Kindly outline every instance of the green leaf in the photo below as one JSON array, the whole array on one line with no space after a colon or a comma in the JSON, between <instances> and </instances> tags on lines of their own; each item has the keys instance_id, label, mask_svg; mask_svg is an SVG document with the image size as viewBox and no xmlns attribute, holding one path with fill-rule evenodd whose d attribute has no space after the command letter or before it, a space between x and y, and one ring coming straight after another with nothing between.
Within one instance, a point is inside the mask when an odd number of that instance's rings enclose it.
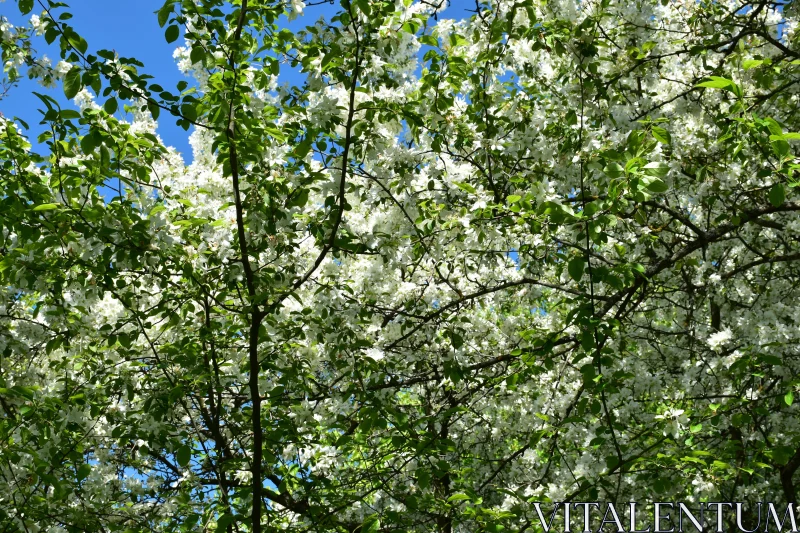
<instances>
[{"instance_id":1,"label":"green leaf","mask_svg":"<svg viewBox=\"0 0 800 533\"><path fill-rule=\"evenodd\" d=\"M64 109L59 112L59 114L62 120L80 119L81 115L78 111L70 109Z\"/></svg>"},{"instance_id":2,"label":"green leaf","mask_svg":"<svg viewBox=\"0 0 800 533\"><path fill-rule=\"evenodd\" d=\"M663 144L671 144L671 136L669 132L665 128L659 127L653 127L652 130L653 135L656 140Z\"/></svg>"},{"instance_id":3,"label":"green leaf","mask_svg":"<svg viewBox=\"0 0 800 533\"><path fill-rule=\"evenodd\" d=\"M371 16L371 8L369 0L354 0L354 5L362 12L368 17Z\"/></svg>"},{"instance_id":4,"label":"green leaf","mask_svg":"<svg viewBox=\"0 0 800 533\"><path fill-rule=\"evenodd\" d=\"M669 170L669 166L662 162L651 162L644 166L643 169L644 174L658 178L662 178L666 176Z\"/></svg>"},{"instance_id":5,"label":"green leaf","mask_svg":"<svg viewBox=\"0 0 800 533\"><path fill-rule=\"evenodd\" d=\"M160 107L153 101L148 100L147 105L147 107L151 114L153 118L157 120L159 118L160 112Z\"/></svg>"},{"instance_id":6,"label":"green leaf","mask_svg":"<svg viewBox=\"0 0 800 533\"><path fill-rule=\"evenodd\" d=\"M104 110L109 114L113 114L117 111L118 107L118 103L116 98L112 97L105 102L103 106Z\"/></svg>"},{"instance_id":7,"label":"green leaf","mask_svg":"<svg viewBox=\"0 0 800 533\"><path fill-rule=\"evenodd\" d=\"M34 396L35 389L31 387L19 386L15 386L11 389L21 396L29 400L33 400Z\"/></svg>"},{"instance_id":8,"label":"green leaf","mask_svg":"<svg viewBox=\"0 0 800 533\"><path fill-rule=\"evenodd\" d=\"M53 203L50 203L46 204L42 204L37 206L33 208L33 211L43 211L57 209L59 206L59 204Z\"/></svg>"},{"instance_id":9,"label":"green leaf","mask_svg":"<svg viewBox=\"0 0 800 533\"><path fill-rule=\"evenodd\" d=\"M297 144L294 150L296 159L303 159L310 152L311 146L311 142L308 138Z\"/></svg>"},{"instance_id":10,"label":"green leaf","mask_svg":"<svg viewBox=\"0 0 800 533\"><path fill-rule=\"evenodd\" d=\"M21 13L26 15L32 11L34 3L34 0L19 0L19 9Z\"/></svg>"},{"instance_id":11,"label":"green leaf","mask_svg":"<svg viewBox=\"0 0 800 533\"><path fill-rule=\"evenodd\" d=\"M106 169L110 167L110 152L106 147L101 145L100 150L100 160L101 168Z\"/></svg>"},{"instance_id":12,"label":"green leaf","mask_svg":"<svg viewBox=\"0 0 800 533\"><path fill-rule=\"evenodd\" d=\"M477 192L475 188L471 185L467 183L463 182L455 182L456 187L457 186L461 189L471 194L475 194Z\"/></svg>"},{"instance_id":13,"label":"green leaf","mask_svg":"<svg viewBox=\"0 0 800 533\"><path fill-rule=\"evenodd\" d=\"M471 498L469 496L463 493L457 493L450 496L447 500L447 502L454 502L468 500Z\"/></svg>"},{"instance_id":14,"label":"green leaf","mask_svg":"<svg viewBox=\"0 0 800 533\"><path fill-rule=\"evenodd\" d=\"M653 178L648 180L646 185L648 190L655 193L661 193L665 192L669 189L665 182L658 178Z\"/></svg>"},{"instance_id":15,"label":"green leaf","mask_svg":"<svg viewBox=\"0 0 800 533\"><path fill-rule=\"evenodd\" d=\"M205 56L205 50L200 46L196 46L191 49L190 59L193 64L202 62Z\"/></svg>"},{"instance_id":16,"label":"green leaf","mask_svg":"<svg viewBox=\"0 0 800 533\"><path fill-rule=\"evenodd\" d=\"M79 482L85 479L91 472L91 466L88 464L83 464L78 468L77 473L77 478Z\"/></svg>"},{"instance_id":17,"label":"green leaf","mask_svg":"<svg viewBox=\"0 0 800 533\"><path fill-rule=\"evenodd\" d=\"M464 342L464 339L457 333L453 332L450 336L451 342L454 348L455 349L459 349L463 346Z\"/></svg>"},{"instance_id":18,"label":"green leaf","mask_svg":"<svg viewBox=\"0 0 800 533\"><path fill-rule=\"evenodd\" d=\"M782 137L771 140L771 144L775 153L779 158L783 158L789 155L790 148L788 142Z\"/></svg>"},{"instance_id":19,"label":"green leaf","mask_svg":"<svg viewBox=\"0 0 800 533\"><path fill-rule=\"evenodd\" d=\"M190 121L195 121L197 117L197 113L195 105L187 103L183 103L180 108L181 114L184 118Z\"/></svg>"},{"instance_id":20,"label":"green leaf","mask_svg":"<svg viewBox=\"0 0 800 533\"><path fill-rule=\"evenodd\" d=\"M711 80L696 85L696 87L711 88L726 88L733 85L733 82L730 80L722 77L716 76L710 76Z\"/></svg>"},{"instance_id":21,"label":"green leaf","mask_svg":"<svg viewBox=\"0 0 800 533\"><path fill-rule=\"evenodd\" d=\"M771 452L772 458L776 464L781 465L785 465L794 454L794 449L795 448L783 445L777 445L772 450L768 450L768 453Z\"/></svg>"},{"instance_id":22,"label":"green leaf","mask_svg":"<svg viewBox=\"0 0 800 533\"><path fill-rule=\"evenodd\" d=\"M165 34L166 42L171 43L177 40L180 34L179 27L175 25L171 25L166 28Z\"/></svg>"},{"instance_id":23,"label":"green leaf","mask_svg":"<svg viewBox=\"0 0 800 533\"><path fill-rule=\"evenodd\" d=\"M756 68L760 66L764 63L764 60L760 60L750 59L742 62L742 68L745 70Z\"/></svg>"},{"instance_id":24,"label":"green leaf","mask_svg":"<svg viewBox=\"0 0 800 533\"><path fill-rule=\"evenodd\" d=\"M182 467L188 465L191 458L191 450L188 446L184 445L178 449L176 453L176 457L178 464Z\"/></svg>"},{"instance_id":25,"label":"green leaf","mask_svg":"<svg viewBox=\"0 0 800 533\"><path fill-rule=\"evenodd\" d=\"M229 525L233 524L236 518L232 514L228 513L223 513L220 517L217 522L217 532L222 533L226 532Z\"/></svg>"},{"instance_id":26,"label":"green leaf","mask_svg":"<svg viewBox=\"0 0 800 533\"><path fill-rule=\"evenodd\" d=\"M613 179L620 177L624 174L624 168L619 164L615 162L610 162L602 171L608 176Z\"/></svg>"},{"instance_id":27,"label":"green leaf","mask_svg":"<svg viewBox=\"0 0 800 533\"><path fill-rule=\"evenodd\" d=\"M167 23L169 16L172 12L172 2L167 2L158 12L158 20L159 26L163 28L166 23Z\"/></svg>"},{"instance_id":28,"label":"green leaf","mask_svg":"<svg viewBox=\"0 0 800 533\"><path fill-rule=\"evenodd\" d=\"M794 398L794 394L792 390L790 390L784 395L784 400L787 405L787 406L791 406L793 404Z\"/></svg>"},{"instance_id":29,"label":"green leaf","mask_svg":"<svg viewBox=\"0 0 800 533\"><path fill-rule=\"evenodd\" d=\"M415 471L415 476L418 484L421 489L425 489L430 486L431 479L431 475L429 471L425 469L419 469Z\"/></svg>"},{"instance_id":30,"label":"green leaf","mask_svg":"<svg viewBox=\"0 0 800 533\"><path fill-rule=\"evenodd\" d=\"M364 521L361 528L361 533L376 533L379 531L381 523L377 515L369 515Z\"/></svg>"},{"instance_id":31,"label":"green leaf","mask_svg":"<svg viewBox=\"0 0 800 533\"><path fill-rule=\"evenodd\" d=\"M574 110L570 110L566 115L564 120L567 126L576 125L578 122L577 115L575 111Z\"/></svg>"},{"instance_id":32,"label":"green leaf","mask_svg":"<svg viewBox=\"0 0 800 533\"><path fill-rule=\"evenodd\" d=\"M431 35L424 35L419 38L420 43L423 44L434 47L438 47L439 44L438 39Z\"/></svg>"},{"instance_id":33,"label":"green leaf","mask_svg":"<svg viewBox=\"0 0 800 533\"><path fill-rule=\"evenodd\" d=\"M522 197L519 195L509 195L507 198L507 203L510 205L515 203L521 200Z\"/></svg>"},{"instance_id":34,"label":"green leaf","mask_svg":"<svg viewBox=\"0 0 800 533\"><path fill-rule=\"evenodd\" d=\"M73 68L69 70L65 76L63 84L63 88L65 96L70 99L74 98L81 89L82 88L81 77L81 69L74 65Z\"/></svg>"},{"instance_id":35,"label":"green leaf","mask_svg":"<svg viewBox=\"0 0 800 533\"><path fill-rule=\"evenodd\" d=\"M89 154L93 152L95 148L97 148L100 144L99 136L88 134L81 138L80 143L81 149L85 154Z\"/></svg>"},{"instance_id":36,"label":"green leaf","mask_svg":"<svg viewBox=\"0 0 800 533\"><path fill-rule=\"evenodd\" d=\"M785 189L781 183L777 183L772 186L769 192L769 202L775 207L780 207L784 203L785 199Z\"/></svg>"},{"instance_id":37,"label":"green leaf","mask_svg":"<svg viewBox=\"0 0 800 533\"><path fill-rule=\"evenodd\" d=\"M772 135L777 135L781 140L783 137L783 133L782 129L780 125L777 121L772 118L768 117L763 121Z\"/></svg>"},{"instance_id":38,"label":"green leaf","mask_svg":"<svg viewBox=\"0 0 800 533\"><path fill-rule=\"evenodd\" d=\"M570 276L576 281L580 281L583 275L586 262L583 257L572 258L568 264L568 271Z\"/></svg>"},{"instance_id":39,"label":"green leaf","mask_svg":"<svg viewBox=\"0 0 800 533\"><path fill-rule=\"evenodd\" d=\"M64 34L69 44L76 49L82 54L86 53L88 49L88 42L79 35L73 31L69 32L65 28Z\"/></svg>"},{"instance_id":40,"label":"green leaf","mask_svg":"<svg viewBox=\"0 0 800 533\"><path fill-rule=\"evenodd\" d=\"M288 207L301 207L305 206L308 201L309 195L309 189L302 189L298 192L294 193L292 197L289 200L286 205Z\"/></svg>"},{"instance_id":41,"label":"green leaf","mask_svg":"<svg viewBox=\"0 0 800 533\"><path fill-rule=\"evenodd\" d=\"M748 413L736 413L731 417L731 422L734 427L742 427L747 424L752 420L752 416Z\"/></svg>"},{"instance_id":42,"label":"green leaf","mask_svg":"<svg viewBox=\"0 0 800 533\"><path fill-rule=\"evenodd\" d=\"M170 391L169 397L169 401L170 403L174 403L183 395L184 391L183 386L179 385L178 385Z\"/></svg>"},{"instance_id":43,"label":"green leaf","mask_svg":"<svg viewBox=\"0 0 800 533\"><path fill-rule=\"evenodd\" d=\"M55 40L58 37L59 33L55 26L50 25L45 32L45 41L48 44L52 44Z\"/></svg>"}]
</instances>

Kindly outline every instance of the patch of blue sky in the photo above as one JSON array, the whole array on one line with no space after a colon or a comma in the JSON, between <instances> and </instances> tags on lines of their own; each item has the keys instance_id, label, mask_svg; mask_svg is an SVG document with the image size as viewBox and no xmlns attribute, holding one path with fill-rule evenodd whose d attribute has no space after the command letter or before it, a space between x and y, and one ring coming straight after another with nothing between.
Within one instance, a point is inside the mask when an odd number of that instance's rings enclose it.
<instances>
[{"instance_id":1,"label":"patch of blue sky","mask_svg":"<svg viewBox=\"0 0 800 533\"><path fill-rule=\"evenodd\" d=\"M513 248L508 252L507 251L506 256L510 258L516 265L517 270L519 270L521 266L521 261L518 250L519 249Z\"/></svg>"}]
</instances>

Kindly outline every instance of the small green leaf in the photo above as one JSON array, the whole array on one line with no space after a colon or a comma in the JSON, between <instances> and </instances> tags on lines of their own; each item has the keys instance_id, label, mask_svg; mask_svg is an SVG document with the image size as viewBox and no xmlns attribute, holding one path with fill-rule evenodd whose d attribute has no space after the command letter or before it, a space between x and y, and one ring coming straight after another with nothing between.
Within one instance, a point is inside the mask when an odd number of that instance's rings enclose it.
<instances>
[{"instance_id":1,"label":"small green leaf","mask_svg":"<svg viewBox=\"0 0 800 533\"><path fill-rule=\"evenodd\" d=\"M771 144L775 153L779 158L783 158L789 155L790 148L788 142L782 137L771 140Z\"/></svg>"},{"instance_id":2,"label":"small green leaf","mask_svg":"<svg viewBox=\"0 0 800 533\"><path fill-rule=\"evenodd\" d=\"M664 181L658 178L653 178L648 180L646 185L648 190L655 193L662 193L667 191L668 187Z\"/></svg>"},{"instance_id":3,"label":"small green leaf","mask_svg":"<svg viewBox=\"0 0 800 533\"><path fill-rule=\"evenodd\" d=\"M360 531L363 533L376 533L379 531L381 523L377 515L370 515L365 519L363 523Z\"/></svg>"},{"instance_id":4,"label":"small green leaf","mask_svg":"<svg viewBox=\"0 0 800 533\"><path fill-rule=\"evenodd\" d=\"M463 182L455 182L456 185L461 189L471 194L475 194L477 192L475 188L471 185L467 183Z\"/></svg>"},{"instance_id":5,"label":"small green leaf","mask_svg":"<svg viewBox=\"0 0 800 533\"><path fill-rule=\"evenodd\" d=\"M711 80L696 85L696 87L711 88L726 88L734 84L732 81L722 77L714 76L710 76Z\"/></svg>"},{"instance_id":6,"label":"small green leaf","mask_svg":"<svg viewBox=\"0 0 800 533\"><path fill-rule=\"evenodd\" d=\"M653 127L652 130L653 135L656 140L663 144L667 144L667 145L671 143L671 136L669 132L665 128L659 127Z\"/></svg>"},{"instance_id":7,"label":"small green leaf","mask_svg":"<svg viewBox=\"0 0 800 533\"><path fill-rule=\"evenodd\" d=\"M783 133L782 128L778 122L772 118L768 117L763 121L772 135L775 135L782 139L783 137Z\"/></svg>"},{"instance_id":8,"label":"small green leaf","mask_svg":"<svg viewBox=\"0 0 800 533\"><path fill-rule=\"evenodd\" d=\"M437 38L431 35L424 35L419 38L420 43L426 45L434 47L438 47L439 43Z\"/></svg>"},{"instance_id":9,"label":"small green leaf","mask_svg":"<svg viewBox=\"0 0 800 533\"><path fill-rule=\"evenodd\" d=\"M791 406L793 404L794 398L794 394L792 390L790 390L785 394L784 398L785 404L786 402L787 406Z\"/></svg>"},{"instance_id":10,"label":"small green leaf","mask_svg":"<svg viewBox=\"0 0 800 533\"><path fill-rule=\"evenodd\" d=\"M785 191L783 186L781 183L777 183L772 186L769 192L769 200L771 204L775 207L780 207L784 203L785 199Z\"/></svg>"},{"instance_id":11,"label":"small green leaf","mask_svg":"<svg viewBox=\"0 0 800 533\"><path fill-rule=\"evenodd\" d=\"M236 518L232 514L228 513L223 513L220 517L217 522L217 532L222 533L226 532L229 525L233 524Z\"/></svg>"},{"instance_id":12,"label":"small green leaf","mask_svg":"<svg viewBox=\"0 0 800 533\"><path fill-rule=\"evenodd\" d=\"M166 42L171 43L177 40L179 36L180 32L179 27L175 25L171 25L166 28L165 34Z\"/></svg>"},{"instance_id":13,"label":"small green leaf","mask_svg":"<svg viewBox=\"0 0 800 533\"><path fill-rule=\"evenodd\" d=\"M455 349L459 349L463 346L464 342L464 340L458 333L452 332L450 338L451 338L451 342L454 348Z\"/></svg>"},{"instance_id":14,"label":"small green leaf","mask_svg":"<svg viewBox=\"0 0 800 533\"><path fill-rule=\"evenodd\" d=\"M765 62L762 60L749 59L742 62L742 68L745 70L756 68L760 66Z\"/></svg>"},{"instance_id":15,"label":"small green leaf","mask_svg":"<svg viewBox=\"0 0 800 533\"><path fill-rule=\"evenodd\" d=\"M49 203L47 204L42 204L37 206L33 208L33 211L43 211L57 209L59 205L54 203Z\"/></svg>"},{"instance_id":16,"label":"small green leaf","mask_svg":"<svg viewBox=\"0 0 800 533\"><path fill-rule=\"evenodd\" d=\"M309 195L309 189L302 189L298 192L294 193L285 206L290 207L301 207L305 206L308 201Z\"/></svg>"},{"instance_id":17,"label":"small green leaf","mask_svg":"<svg viewBox=\"0 0 800 533\"><path fill-rule=\"evenodd\" d=\"M428 470L424 469L418 469L415 473L416 480L418 485L421 489L425 489L430 486L431 478L431 474Z\"/></svg>"},{"instance_id":18,"label":"small green leaf","mask_svg":"<svg viewBox=\"0 0 800 533\"><path fill-rule=\"evenodd\" d=\"M603 172L612 179L620 177L624 174L624 168L619 164L614 162L610 162L603 170Z\"/></svg>"},{"instance_id":19,"label":"small green leaf","mask_svg":"<svg viewBox=\"0 0 800 533\"><path fill-rule=\"evenodd\" d=\"M578 123L577 115L575 111L571 110L566 114L565 118L565 122L568 126L575 125Z\"/></svg>"},{"instance_id":20,"label":"small green leaf","mask_svg":"<svg viewBox=\"0 0 800 533\"><path fill-rule=\"evenodd\" d=\"M81 54L85 54L88 49L88 43L81 36L74 32L67 32L65 29L64 35L70 45L78 50Z\"/></svg>"},{"instance_id":21,"label":"small green leaf","mask_svg":"<svg viewBox=\"0 0 800 533\"><path fill-rule=\"evenodd\" d=\"M646 175L655 177L662 178L666 176L669 170L669 166L662 162L651 162L643 167L643 171Z\"/></svg>"},{"instance_id":22,"label":"small green leaf","mask_svg":"<svg viewBox=\"0 0 800 533\"><path fill-rule=\"evenodd\" d=\"M205 51L201 46L197 46L192 48L190 55L190 59L193 64L202 62L205 56Z\"/></svg>"},{"instance_id":23,"label":"small green leaf","mask_svg":"<svg viewBox=\"0 0 800 533\"><path fill-rule=\"evenodd\" d=\"M583 275L584 270L586 262L583 257L578 257L572 259L568 264L568 271L570 276L576 281L580 281Z\"/></svg>"},{"instance_id":24,"label":"small green leaf","mask_svg":"<svg viewBox=\"0 0 800 533\"><path fill-rule=\"evenodd\" d=\"M45 32L45 40L48 44L52 44L55 40L57 36L58 38L59 32L54 25L50 25Z\"/></svg>"},{"instance_id":25,"label":"small green leaf","mask_svg":"<svg viewBox=\"0 0 800 533\"><path fill-rule=\"evenodd\" d=\"M167 2L158 12L158 20L159 26L163 28L166 23L167 23L169 16L172 12L172 6L171 2Z\"/></svg>"},{"instance_id":26,"label":"small green leaf","mask_svg":"<svg viewBox=\"0 0 800 533\"><path fill-rule=\"evenodd\" d=\"M471 498L469 496L463 493L457 493L450 496L447 500L447 502L454 502L468 500Z\"/></svg>"},{"instance_id":27,"label":"small green leaf","mask_svg":"<svg viewBox=\"0 0 800 533\"><path fill-rule=\"evenodd\" d=\"M19 0L19 9L23 15L25 15L32 11L34 3L34 0Z\"/></svg>"},{"instance_id":28,"label":"small green leaf","mask_svg":"<svg viewBox=\"0 0 800 533\"><path fill-rule=\"evenodd\" d=\"M188 446L184 445L179 448L176 453L176 457L178 464L182 467L188 465L191 458L191 450Z\"/></svg>"},{"instance_id":29,"label":"small green leaf","mask_svg":"<svg viewBox=\"0 0 800 533\"><path fill-rule=\"evenodd\" d=\"M519 195L509 195L507 198L507 203L510 205L515 203L521 200L522 197Z\"/></svg>"},{"instance_id":30,"label":"small green leaf","mask_svg":"<svg viewBox=\"0 0 800 533\"><path fill-rule=\"evenodd\" d=\"M83 464L78 468L77 473L77 478L79 482L85 479L91 472L91 466L87 464Z\"/></svg>"},{"instance_id":31,"label":"small green leaf","mask_svg":"<svg viewBox=\"0 0 800 533\"><path fill-rule=\"evenodd\" d=\"M151 114L153 118L157 120L159 117L160 113L160 109L157 104L156 102L148 100L147 105L147 107Z\"/></svg>"},{"instance_id":32,"label":"small green leaf","mask_svg":"<svg viewBox=\"0 0 800 533\"><path fill-rule=\"evenodd\" d=\"M169 402L171 403L175 403L183 394L184 390L182 386L178 385L170 391L169 398Z\"/></svg>"},{"instance_id":33,"label":"small green leaf","mask_svg":"<svg viewBox=\"0 0 800 533\"><path fill-rule=\"evenodd\" d=\"M104 110L109 114L113 114L117 111L118 107L118 103L116 98L112 97L105 102L103 106Z\"/></svg>"},{"instance_id":34,"label":"small green leaf","mask_svg":"<svg viewBox=\"0 0 800 533\"><path fill-rule=\"evenodd\" d=\"M100 140L98 136L91 134L87 134L80 139L80 145L82 150L85 154L89 154L93 152L100 144Z\"/></svg>"},{"instance_id":35,"label":"small green leaf","mask_svg":"<svg viewBox=\"0 0 800 533\"><path fill-rule=\"evenodd\" d=\"M369 0L354 0L354 5L363 13L368 17L371 16L371 8Z\"/></svg>"},{"instance_id":36,"label":"small green leaf","mask_svg":"<svg viewBox=\"0 0 800 533\"><path fill-rule=\"evenodd\" d=\"M794 453L794 448L788 446L782 445L772 447L774 448L771 451L772 458L775 463L779 465L784 465L787 463Z\"/></svg>"},{"instance_id":37,"label":"small green leaf","mask_svg":"<svg viewBox=\"0 0 800 533\"><path fill-rule=\"evenodd\" d=\"M195 107L193 104L185 103L180 107L181 114L184 118L190 121L195 121L197 117L197 112Z\"/></svg>"},{"instance_id":38,"label":"small green leaf","mask_svg":"<svg viewBox=\"0 0 800 533\"><path fill-rule=\"evenodd\" d=\"M310 152L311 146L311 141L307 139L297 144L294 150L296 159L302 160Z\"/></svg>"},{"instance_id":39,"label":"small green leaf","mask_svg":"<svg viewBox=\"0 0 800 533\"><path fill-rule=\"evenodd\" d=\"M101 168L106 169L110 167L110 152L106 147L101 145L100 150L100 160Z\"/></svg>"},{"instance_id":40,"label":"small green leaf","mask_svg":"<svg viewBox=\"0 0 800 533\"><path fill-rule=\"evenodd\" d=\"M59 114L62 120L80 119L81 115L78 111L70 109L60 110Z\"/></svg>"},{"instance_id":41,"label":"small green leaf","mask_svg":"<svg viewBox=\"0 0 800 533\"><path fill-rule=\"evenodd\" d=\"M65 76L63 84L63 89L66 97L70 99L75 97L82 87L80 68L75 66L69 70Z\"/></svg>"}]
</instances>

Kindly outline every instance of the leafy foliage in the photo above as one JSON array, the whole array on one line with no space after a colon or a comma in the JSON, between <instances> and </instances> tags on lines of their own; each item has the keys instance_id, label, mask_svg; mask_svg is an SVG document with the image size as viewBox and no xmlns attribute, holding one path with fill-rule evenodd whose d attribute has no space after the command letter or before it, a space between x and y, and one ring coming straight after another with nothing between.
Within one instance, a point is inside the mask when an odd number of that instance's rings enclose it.
<instances>
[{"instance_id":1,"label":"leafy foliage","mask_svg":"<svg viewBox=\"0 0 800 533\"><path fill-rule=\"evenodd\" d=\"M0 118L0 523L5 531L420 531L525 531L538 521L533 501L660 499L796 501L800 432L794 395L800 370L798 169L800 49L796 3L561 1L496 0L481 3L468 21L447 20L444 1L342 0L337 15L292 32L280 17L313 16L314 6L300 1L167 1L155 14L168 43L183 38L178 64L192 78L167 91L134 59L91 48L70 26L65 4L44 0L28 27L1 26L5 88L26 75L49 87L60 83L74 110L41 93L42 130L33 149L28 124ZM193 162L188 165L155 134L156 120L173 120L192 134ZM37 40L60 45L61 60L54 68L35 50ZM293 68L304 74L303 84L280 86L279 75ZM18 0L23 15L34 11L33 1Z\"/></svg>"}]
</instances>

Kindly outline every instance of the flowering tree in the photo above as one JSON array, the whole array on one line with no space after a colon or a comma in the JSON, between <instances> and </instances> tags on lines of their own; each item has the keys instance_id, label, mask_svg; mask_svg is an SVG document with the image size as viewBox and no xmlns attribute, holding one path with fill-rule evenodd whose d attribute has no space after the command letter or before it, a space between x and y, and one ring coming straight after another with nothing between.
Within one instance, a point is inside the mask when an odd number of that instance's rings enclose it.
<instances>
[{"instance_id":1,"label":"flowering tree","mask_svg":"<svg viewBox=\"0 0 800 533\"><path fill-rule=\"evenodd\" d=\"M175 56L188 79L171 90L160 87L137 60L94 49L71 27L65 5L48 0L18 0L30 26L1 25L5 91L24 76L61 87L76 109L43 95L41 127L0 118L0 528L4 531L314 531L530 531L540 526L533 502L650 499L795 502L800 478L800 419L794 397L800 370L800 205L797 201L800 73L797 3L790 1L498 0L476 2L470 20L447 20L444 0L342 0L338 14L295 33L285 28L282 15L314 17L314 2L267 0L168 0L156 15L169 43L186 37ZM193 160L189 166L154 133L158 120L175 120L191 133ZM46 43L60 44L61 60L54 68L38 51ZM286 68L303 72L302 85L277 85Z\"/></svg>"}]
</instances>

